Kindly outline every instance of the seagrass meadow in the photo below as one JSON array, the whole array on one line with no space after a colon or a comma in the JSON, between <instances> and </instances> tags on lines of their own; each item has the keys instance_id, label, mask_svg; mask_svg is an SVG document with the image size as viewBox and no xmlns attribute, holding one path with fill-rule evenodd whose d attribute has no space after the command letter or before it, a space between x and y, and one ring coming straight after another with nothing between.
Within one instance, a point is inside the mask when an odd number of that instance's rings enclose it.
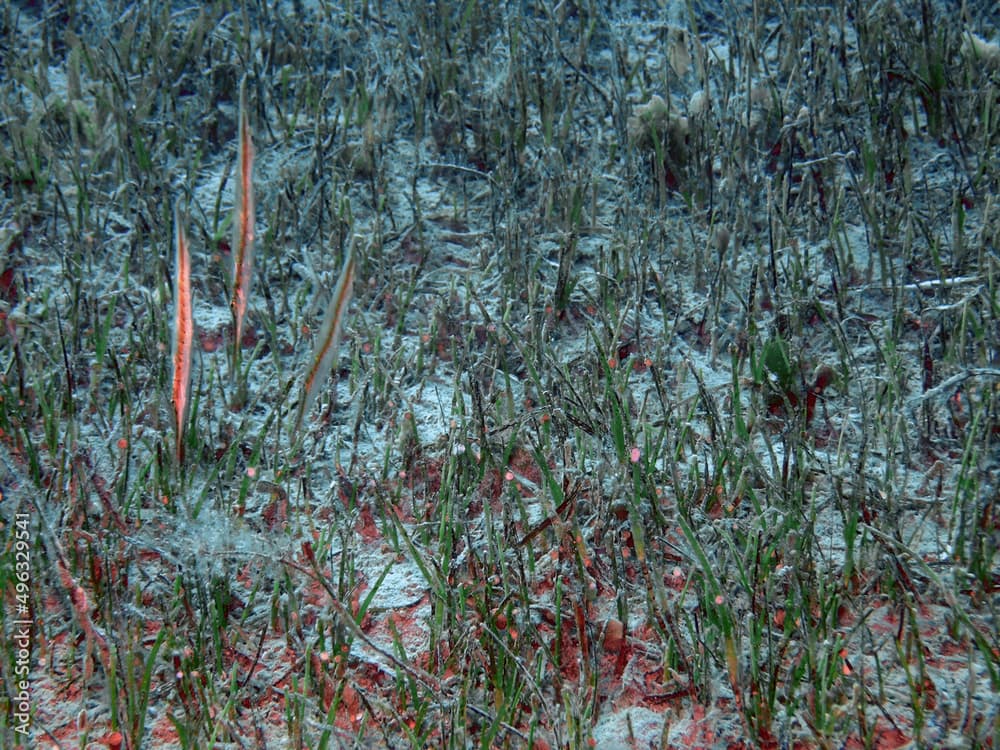
<instances>
[{"instance_id":1,"label":"seagrass meadow","mask_svg":"<svg viewBox=\"0 0 1000 750\"><path fill-rule=\"evenodd\" d=\"M2 748L568 748L1000 748L1000 204L1000 15L991 2L722 2L277 1L12 3L0 7L0 739Z\"/></svg>"}]
</instances>

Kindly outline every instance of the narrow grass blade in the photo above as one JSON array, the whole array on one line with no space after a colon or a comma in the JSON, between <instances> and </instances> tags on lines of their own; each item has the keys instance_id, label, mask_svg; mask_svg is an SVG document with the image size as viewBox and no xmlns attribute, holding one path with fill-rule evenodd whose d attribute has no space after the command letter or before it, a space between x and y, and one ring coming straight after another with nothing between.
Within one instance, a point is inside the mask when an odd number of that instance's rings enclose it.
<instances>
[{"instance_id":1,"label":"narrow grass blade","mask_svg":"<svg viewBox=\"0 0 1000 750\"><path fill-rule=\"evenodd\" d=\"M252 266L255 220L255 211L253 189L253 173L254 149L246 104L246 84L244 79L240 88L239 123L239 139L236 186L235 191L232 250L233 254L233 292L230 304L234 322L232 371L233 378L239 369L239 360L245 315L247 307L252 277Z\"/></svg>"},{"instance_id":2,"label":"narrow grass blade","mask_svg":"<svg viewBox=\"0 0 1000 750\"><path fill-rule=\"evenodd\" d=\"M298 414L295 425L294 433L298 433L321 387L325 382L337 359L339 342L342 323L352 292L355 268L355 261L353 248L348 253L338 284L333 294L314 349L312 361L305 378Z\"/></svg>"},{"instance_id":3,"label":"narrow grass blade","mask_svg":"<svg viewBox=\"0 0 1000 750\"><path fill-rule=\"evenodd\" d=\"M184 431L190 406L190 387L193 334L194 336L190 276L190 257L187 238L182 224L179 206L175 206L174 214L175 234L175 306L172 395L172 402L175 422L176 444L176 453L178 462L183 462L183 445Z\"/></svg>"}]
</instances>

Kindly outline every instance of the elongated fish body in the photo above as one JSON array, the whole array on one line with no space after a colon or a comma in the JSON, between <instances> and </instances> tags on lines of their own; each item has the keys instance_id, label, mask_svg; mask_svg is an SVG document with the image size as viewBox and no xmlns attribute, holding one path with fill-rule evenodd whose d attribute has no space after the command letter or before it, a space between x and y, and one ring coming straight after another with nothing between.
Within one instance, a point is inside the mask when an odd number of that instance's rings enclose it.
<instances>
[{"instance_id":1,"label":"elongated fish body","mask_svg":"<svg viewBox=\"0 0 1000 750\"><path fill-rule=\"evenodd\" d=\"M179 462L183 461L183 446L184 432L190 407L190 389L192 354L193 326L192 297L190 279L190 256L187 237L182 223L179 206L175 205L174 216L175 248L174 296L175 304L173 360L172 399L176 439L176 454Z\"/></svg>"},{"instance_id":2,"label":"elongated fish body","mask_svg":"<svg viewBox=\"0 0 1000 750\"><path fill-rule=\"evenodd\" d=\"M331 299L315 345L310 366L306 375L294 432L298 433L320 389L326 381L338 358L338 349L342 324L352 292L355 269L355 261L353 248L348 253L339 281Z\"/></svg>"},{"instance_id":3,"label":"elongated fish body","mask_svg":"<svg viewBox=\"0 0 1000 750\"><path fill-rule=\"evenodd\" d=\"M233 375L237 372L245 318L251 285L254 242L255 214L253 187L253 173L254 149L246 104L246 88L245 79L240 88L239 127L239 139L233 225L233 291L231 304L234 326L233 337Z\"/></svg>"}]
</instances>

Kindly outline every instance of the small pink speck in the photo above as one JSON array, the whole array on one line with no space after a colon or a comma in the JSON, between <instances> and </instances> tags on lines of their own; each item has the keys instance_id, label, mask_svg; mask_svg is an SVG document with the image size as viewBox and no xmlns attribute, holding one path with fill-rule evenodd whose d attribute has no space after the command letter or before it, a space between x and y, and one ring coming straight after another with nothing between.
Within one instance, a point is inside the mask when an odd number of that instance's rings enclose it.
<instances>
[{"instance_id":1,"label":"small pink speck","mask_svg":"<svg viewBox=\"0 0 1000 750\"><path fill-rule=\"evenodd\" d=\"M505 474L505 480L509 482L514 480L514 475L512 471L508 470L507 470Z\"/></svg>"},{"instance_id":2,"label":"small pink speck","mask_svg":"<svg viewBox=\"0 0 1000 750\"><path fill-rule=\"evenodd\" d=\"M632 447L630 453L630 459L631 463L636 464L639 460L641 456L641 450L637 447Z\"/></svg>"},{"instance_id":3,"label":"small pink speck","mask_svg":"<svg viewBox=\"0 0 1000 750\"><path fill-rule=\"evenodd\" d=\"M256 468L254 467L247 467L246 472L247 476L250 478L255 478L256 476Z\"/></svg>"},{"instance_id":4,"label":"small pink speck","mask_svg":"<svg viewBox=\"0 0 1000 750\"><path fill-rule=\"evenodd\" d=\"M715 597L715 604L718 605L722 605L725 601L724 597L720 594Z\"/></svg>"}]
</instances>

